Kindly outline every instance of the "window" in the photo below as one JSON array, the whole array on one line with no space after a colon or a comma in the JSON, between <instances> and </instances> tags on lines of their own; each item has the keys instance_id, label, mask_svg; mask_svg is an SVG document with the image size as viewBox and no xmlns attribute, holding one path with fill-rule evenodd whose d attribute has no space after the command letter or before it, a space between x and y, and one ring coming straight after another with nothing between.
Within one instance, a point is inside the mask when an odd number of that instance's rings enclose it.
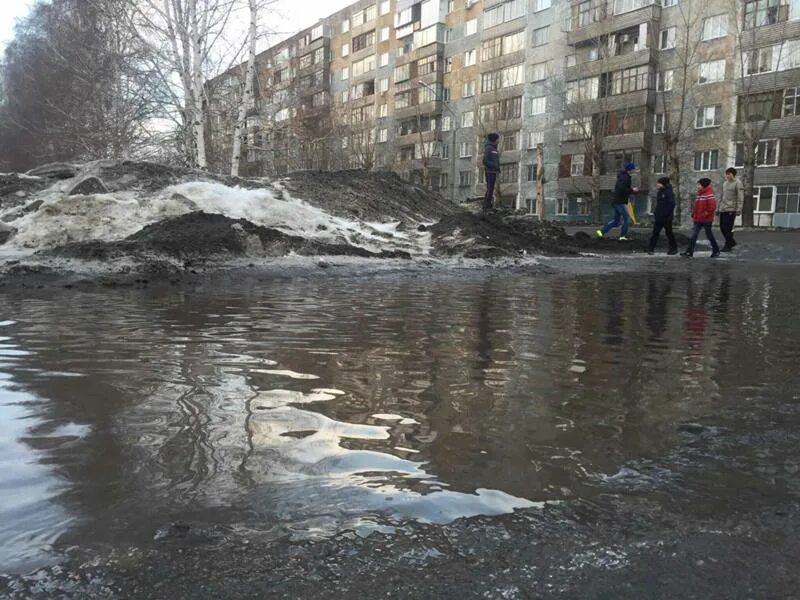
<instances>
[{"instance_id":1,"label":"window","mask_svg":"<svg viewBox=\"0 0 800 600\"><path fill-rule=\"evenodd\" d=\"M536 132L528 132L528 141L527 145L529 149L534 149L539 145L544 143L544 131L538 131Z\"/></svg>"},{"instance_id":2,"label":"window","mask_svg":"<svg viewBox=\"0 0 800 600\"><path fill-rule=\"evenodd\" d=\"M451 128L451 116L447 115L446 115L442 117L442 131L449 131Z\"/></svg>"},{"instance_id":3,"label":"window","mask_svg":"<svg viewBox=\"0 0 800 600\"><path fill-rule=\"evenodd\" d=\"M775 47L770 46L753 50L747 53L744 58L744 67L746 75L751 75L773 71L777 65L773 59Z\"/></svg>"},{"instance_id":4,"label":"window","mask_svg":"<svg viewBox=\"0 0 800 600\"><path fill-rule=\"evenodd\" d=\"M472 171L460 171L459 176L459 187L470 187L472 184L472 178L473 174Z\"/></svg>"},{"instance_id":5,"label":"window","mask_svg":"<svg viewBox=\"0 0 800 600\"><path fill-rule=\"evenodd\" d=\"M388 117L388 104L383 104L379 106L379 116L380 118L384 118Z\"/></svg>"},{"instance_id":6,"label":"window","mask_svg":"<svg viewBox=\"0 0 800 600\"><path fill-rule=\"evenodd\" d=\"M462 114L462 121L461 126L464 128L474 127L474 111L468 111Z\"/></svg>"},{"instance_id":7,"label":"window","mask_svg":"<svg viewBox=\"0 0 800 600\"><path fill-rule=\"evenodd\" d=\"M642 66L615 72L611 74L611 82L610 95L616 95L623 94L635 91L647 89L650 87L650 72L648 66Z\"/></svg>"},{"instance_id":8,"label":"window","mask_svg":"<svg viewBox=\"0 0 800 600\"><path fill-rule=\"evenodd\" d=\"M547 79L549 70L549 62L541 62L543 63L538 63L531 66L531 82L537 82L542 81Z\"/></svg>"},{"instance_id":9,"label":"window","mask_svg":"<svg viewBox=\"0 0 800 600\"><path fill-rule=\"evenodd\" d=\"M357 77L367 73L375 69L376 65L376 58L374 54L352 64L352 73L354 77Z\"/></svg>"},{"instance_id":10,"label":"window","mask_svg":"<svg viewBox=\"0 0 800 600\"><path fill-rule=\"evenodd\" d=\"M549 25L545 27L539 28L533 30L533 47L543 46L549 42L550 29Z\"/></svg>"},{"instance_id":11,"label":"window","mask_svg":"<svg viewBox=\"0 0 800 600\"><path fill-rule=\"evenodd\" d=\"M464 66L466 67L473 66L477 64L477 52L474 48L473 50L469 50L464 53Z\"/></svg>"},{"instance_id":12,"label":"window","mask_svg":"<svg viewBox=\"0 0 800 600\"><path fill-rule=\"evenodd\" d=\"M431 55L417 61L417 76L423 76L438 71L439 64L437 59L437 55Z\"/></svg>"},{"instance_id":13,"label":"window","mask_svg":"<svg viewBox=\"0 0 800 600\"><path fill-rule=\"evenodd\" d=\"M349 56L350 52L350 47L349 43L342 45L341 54L342 57L346 57Z\"/></svg>"},{"instance_id":14,"label":"window","mask_svg":"<svg viewBox=\"0 0 800 600\"><path fill-rule=\"evenodd\" d=\"M352 39L352 51L355 53L370 47L375 44L375 30L357 36Z\"/></svg>"},{"instance_id":15,"label":"window","mask_svg":"<svg viewBox=\"0 0 800 600\"><path fill-rule=\"evenodd\" d=\"M459 158L469 158L473 156L473 144L470 142L461 142L459 148Z\"/></svg>"},{"instance_id":16,"label":"window","mask_svg":"<svg viewBox=\"0 0 800 600\"><path fill-rule=\"evenodd\" d=\"M671 27L666 29L661 30L659 34L659 49L664 50L671 49L675 48L677 41L677 27Z\"/></svg>"},{"instance_id":17,"label":"window","mask_svg":"<svg viewBox=\"0 0 800 600\"><path fill-rule=\"evenodd\" d=\"M756 147L754 159L756 167L762 167L777 166L778 162L778 140L760 140ZM734 167L744 167L744 143L738 141L735 145L735 154Z\"/></svg>"},{"instance_id":18,"label":"window","mask_svg":"<svg viewBox=\"0 0 800 600\"><path fill-rule=\"evenodd\" d=\"M511 0L490 8L483 13L483 29L487 29L518 18L525 16L527 0Z\"/></svg>"},{"instance_id":19,"label":"window","mask_svg":"<svg viewBox=\"0 0 800 600\"><path fill-rule=\"evenodd\" d=\"M704 19L703 24L703 35L702 39L705 41L725 37L727 34L727 15L721 14Z\"/></svg>"},{"instance_id":20,"label":"window","mask_svg":"<svg viewBox=\"0 0 800 600\"><path fill-rule=\"evenodd\" d=\"M726 63L727 62L723 59L705 62L704 62L699 65L699 70L698 83L702 84L722 81L725 79Z\"/></svg>"},{"instance_id":21,"label":"window","mask_svg":"<svg viewBox=\"0 0 800 600\"><path fill-rule=\"evenodd\" d=\"M510 152L518 150L519 140L519 132L510 132L504 134L502 140L502 151Z\"/></svg>"},{"instance_id":22,"label":"window","mask_svg":"<svg viewBox=\"0 0 800 600\"><path fill-rule=\"evenodd\" d=\"M536 181L537 177L538 167L536 164L527 164L526 167L526 181L531 182Z\"/></svg>"},{"instance_id":23,"label":"window","mask_svg":"<svg viewBox=\"0 0 800 600\"><path fill-rule=\"evenodd\" d=\"M537 115L544 114L546 111L546 97L544 96L532 98L530 106L530 115L534 116Z\"/></svg>"},{"instance_id":24,"label":"window","mask_svg":"<svg viewBox=\"0 0 800 600\"><path fill-rule=\"evenodd\" d=\"M664 133L665 129L665 113L656 113L654 116L654 130L653 128L654 133Z\"/></svg>"},{"instance_id":25,"label":"window","mask_svg":"<svg viewBox=\"0 0 800 600\"><path fill-rule=\"evenodd\" d=\"M758 187L754 187L753 193L754 203L754 213L766 213L770 214L775 212L775 188L772 186L760 186Z\"/></svg>"},{"instance_id":26,"label":"window","mask_svg":"<svg viewBox=\"0 0 800 600\"><path fill-rule=\"evenodd\" d=\"M388 27L383 27L380 31L380 36L379 38L381 42L389 41L390 37L390 28Z\"/></svg>"},{"instance_id":27,"label":"window","mask_svg":"<svg viewBox=\"0 0 800 600\"><path fill-rule=\"evenodd\" d=\"M474 96L476 92L476 80L466 81L462 86L462 98L466 98Z\"/></svg>"},{"instance_id":28,"label":"window","mask_svg":"<svg viewBox=\"0 0 800 600\"><path fill-rule=\"evenodd\" d=\"M744 5L744 26L748 29L777 23L785 21L790 18L790 2L786 0L745 0Z\"/></svg>"},{"instance_id":29,"label":"window","mask_svg":"<svg viewBox=\"0 0 800 600\"><path fill-rule=\"evenodd\" d=\"M343 21L341 28L341 31L344 35L344 33L348 33L350 29L350 22L348 18L347 20Z\"/></svg>"},{"instance_id":30,"label":"window","mask_svg":"<svg viewBox=\"0 0 800 600\"><path fill-rule=\"evenodd\" d=\"M565 140L588 139L591 137L592 130L590 117L584 120L574 119L565 119L563 122L563 137Z\"/></svg>"},{"instance_id":31,"label":"window","mask_svg":"<svg viewBox=\"0 0 800 600\"><path fill-rule=\"evenodd\" d=\"M478 19L472 19L467 21L465 25L464 35L467 37L476 34L478 31Z\"/></svg>"},{"instance_id":32,"label":"window","mask_svg":"<svg viewBox=\"0 0 800 600\"><path fill-rule=\"evenodd\" d=\"M568 211L569 200L566 198L558 197L556 204L556 216L566 216L569 214Z\"/></svg>"},{"instance_id":33,"label":"window","mask_svg":"<svg viewBox=\"0 0 800 600\"><path fill-rule=\"evenodd\" d=\"M669 70L667 71L663 71L658 73L657 80L657 90L666 92L667 91L671 91L673 88L674 70Z\"/></svg>"},{"instance_id":34,"label":"window","mask_svg":"<svg viewBox=\"0 0 800 600\"><path fill-rule=\"evenodd\" d=\"M722 113L722 105L713 105L711 106L700 106L696 111L695 129L718 127L721 125Z\"/></svg>"},{"instance_id":35,"label":"window","mask_svg":"<svg viewBox=\"0 0 800 600\"><path fill-rule=\"evenodd\" d=\"M776 200L775 213L800 213L800 185L779 185L776 189Z\"/></svg>"},{"instance_id":36,"label":"window","mask_svg":"<svg viewBox=\"0 0 800 600\"><path fill-rule=\"evenodd\" d=\"M800 116L800 87L795 87L791 88L787 88L784 92L783 105L783 110L782 114L784 117L793 116Z\"/></svg>"},{"instance_id":37,"label":"window","mask_svg":"<svg viewBox=\"0 0 800 600\"><path fill-rule=\"evenodd\" d=\"M389 89L389 79L387 78L383 78L379 80L379 84L378 89L379 89L379 93L387 93Z\"/></svg>"},{"instance_id":38,"label":"window","mask_svg":"<svg viewBox=\"0 0 800 600\"><path fill-rule=\"evenodd\" d=\"M389 57L390 59L389 53L384 53L380 55L379 59L379 63L380 67L384 67L388 66L389 62Z\"/></svg>"},{"instance_id":39,"label":"window","mask_svg":"<svg viewBox=\"0 0 800 600\"><path fill-rule=\"evenodd\" d=\"M534 6L533 10L536 12L550 8L551 4L551 0L534 0Z\"/></svg>"},{"instance_id":40,"label":"window","mask_svg":"<svg viewBox=\"0 0 800 600\"><path fill-rule=\"evenodd\" d=\"M678 4L678 0L662 0L662 5L665 7L675 6Z\"/></svg>"},{"instance_id":41,"label":"window","mask_svg":"<svg viewBox=\"0 0 800 600\"><path fill-rule=\"evenodd\" d=\"M513 184L518 182L519 176L519 163L508 163L500 165L500 172L498 177L499 183Z\"/></svg>"},{"instance_id":42,"label":"window","mask_svg":"<svg viewBox=\"0 0 800 600\"><path fill-rule=\"evenodd\" d=\"M403 109L411 107L413 98L411 90L395 94L395 109Z\"/></svg>"},{"instance_id":43,"label":"window","mask_svg":"<svg viewBox=\"0 0 800 600\"><path fill-rule=\"evenodd\" d=\"M794 137L792 138L785 138L781 140L780 147L780 157L779 164L782 166L800 166L800 137Z\"/></svg>"},{"instance_id":44,"label":"window","mask_svg":"<svg viewBox=\"0 0 800 600\"><path fill-rule=\"evenodd\" d=\"M706 151L694 152L694 171L709 171L718 169L719 150L708 150Z\"/></svg>"},{"instance_id":45,"label":"window","mask_svg":"<svg viewBox=\"0 0 800 600\"><path fill-rule=\"evenodd\" d=\"M378 142L381 143L386 143L388 140L388 129L384 128L378 130Z\"/></svg>"},{"instance_id":46,"label":"window","mask_svg":"<svg viewBox=\"0 0 800 600\"><path fill-rule=\"evenodd\" d=\"M341 75L341 79L344 80L348 80L349 78L349 69L350 68L346 67L342 69Z\"/></svg>"},{"instance_id":47,"label":"window","mask_svg":"<svg viewBox=\"0 0 800 600\"><path fill-rule=\"evenodd\" d=\"M652 158L653 172L657 174L662 174L667 172L667 159L666 155L654 155Z\"/></svg>"},{"instance_id":48,"label":"window","mask_svg":"<svg viewBox=\"0 0 800 600\"><path fill-rule=\"evenodd\" d=\"M440 173L439 180L439 186L440 188L444 188L448 187L448 173L444 172Z\"/></svg>"},{"instance_id":49,"label":"window","mask_svg":"<svg viewBox=\"0 0 800 600\"><path fill-rule=\"evenodd\" d=\"M577 154L573 155L572 154L570 173L571 176L581 176L584 174L585 154Z\"/></svg>"},{"instance_id":50,"label":"window","mask_svg":"<svg viewBox=\"0 0 800 600\"><path fill-rule=\"evenodd\" d=\"M589 100L597 99L599 94L599 77L592 77L574 81L567 82L566 99L568 103L572 103Z\"/></svg>"},{"instance_id":51,"label":"window","mask_svg":"<svg viewBox=\"0 0 800 600\"><path fill-rule=\"evenodd\" d=\"M492 123L499 120L505 120L521 118L522 96L506 99L493 103L485 105L481 107L482 113L482 120L486 123Z\"/></svg>"},{"instance_id":52,"label":"window","mask_svg":"<svg viewBox=\"0 0 800 600\"><path fill-rule=\"evenodd\" d=\"M379 14L382 16L389 14L390 10L390 1L388 0L384 0L380 2L379 10Z\"/></svg>"},{"instance_id":53,"label":"window","mask_svg":"<svg viewBox=\"0 0 800 600\"><path fill-rule=\"evenodd\" d=\"M575 67L577 64L577 55L575 54L570 54L565 57L565 67L568 68Z\"/></svg>"},{"instance_id":54,"label":"window","mask_svg":"<svg viewBox=\"0 0 800 600\"><path fill-rule=\"evenodd\" d=\"M403 82L409 80L411 76L410 71L410 64L411 63L395 67L394 72L394 79L395 83Z\"/></svg>"}]
</instances>

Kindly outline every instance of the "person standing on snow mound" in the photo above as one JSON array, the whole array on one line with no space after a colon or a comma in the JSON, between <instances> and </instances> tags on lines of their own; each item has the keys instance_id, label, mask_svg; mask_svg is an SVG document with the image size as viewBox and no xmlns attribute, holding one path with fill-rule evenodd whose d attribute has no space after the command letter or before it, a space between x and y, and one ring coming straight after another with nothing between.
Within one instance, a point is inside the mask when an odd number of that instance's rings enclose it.
<instances>
[{"instance_id":1,"label":"person standing on snow mound","mask_svg":"<svg viewBox=\"0 0 800 600\"><path fill-rule=\"evenodd\" d=\"M621 233L619 239L621 241L626 241L631 219L628 209L628 204L632 194L638 192L638 188L632 186L631 172L635 171L635 164L632 162L628 162L623 170L618 174L613 196L612 205L614 212L614 218L601 229L596 232L598 237L602 239L614 228L619 226L622 221Z\"/></svg>"},{"instance_id":2,"label":"person standing on snow mound","mask_svg":"<svg viewBox=\"0 0 800 600\"><path fill-rule=\"evenodd\" d=\"M701 230L705 230L706 235L712 246L712 251L711 258L717 258L720 254L720 250L713 233L712 226L714 221L717 204L713 189L711 185L711 180L707 178L703 178L697 181L697 193L692 214L694 225L693 235L688 248L689 249L681 255L688 258L693 256L696 244Z\"/></svg>"},{"instance_id":3,"label":"person standing on snow mound","mask_svg":"<svg viewBox=\"0 0 800 600\"><path fill-rule=\"evenodd\" d=\"M498 173L500 169L499 154L497 144L500 136L496 133L490 133L487 137L484 148L483 165L485 169L486 185L486 194L484 199L483 210L487 211L493 208L493 204L494 192Z\"/></svg>"},{"instance_id":4,"label":"person standing on snow mound","mask_svg":"<svg viewBox=\"0 0 800 600\"><path fill-rule=\"evenodd\" d=\"M657 193L656 206L654 212L654 220L655 218L653 233L650 242L648 253L653 255L662 229L665 230L669 243L668 255L674 255L678 253L677 244L673 231L673 222L675 206L675 202L673 190L671 183L668 177L663 177L658 180L657 185L658 189Z\"/></svg>"}]
</instances>

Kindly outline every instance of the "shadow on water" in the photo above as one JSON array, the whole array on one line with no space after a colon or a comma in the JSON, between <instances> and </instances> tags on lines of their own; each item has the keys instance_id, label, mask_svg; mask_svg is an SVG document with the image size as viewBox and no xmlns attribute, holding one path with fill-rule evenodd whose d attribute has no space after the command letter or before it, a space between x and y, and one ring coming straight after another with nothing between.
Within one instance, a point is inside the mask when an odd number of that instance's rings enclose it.
<instances>
[{"instance_id":1,"label":"shadow on water","mask_svg":"<svg viewBox=\"0 0 800 600\"><path fill-rule=\"evenodd\" d=\"M797 494L796 382L800 327L794 307L798 290L793 277L767 270L748 276L721 268L684 274L635 274L552 278L488 277L481 279L292 282L273 288L208 292L72 294L70 303L52 296L0 297L0 405L2 468L0 472L0 534L4 539L0 570L23 569L70 544L100 546L150 543L157 529L174 520L246 527L301 538L333 534L342 530L383 531L407 519L438 523L604 493L643 494L688 511L719 510L767 493Z\"/></svg>"}]
</instances>

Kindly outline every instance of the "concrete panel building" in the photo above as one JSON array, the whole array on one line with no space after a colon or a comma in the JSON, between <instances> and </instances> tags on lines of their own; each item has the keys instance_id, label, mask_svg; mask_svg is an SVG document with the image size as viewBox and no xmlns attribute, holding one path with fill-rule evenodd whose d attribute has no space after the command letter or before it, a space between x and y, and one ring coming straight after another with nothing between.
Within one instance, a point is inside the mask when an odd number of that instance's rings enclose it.
<instances>
[{"instance_id":1,"label":"concrete panel building","mask_svg":"<svg viewBox=\"0 0 800 600\"><path fill-rule=\"evenodd\" d=\"M283 175L296 170L358 168L391 170L462 202L485 193L481 163L484 137L494 130L502 135L498 203L535 213L541 196L546 218L573 222L604 219L617 171L630 159L637 164L636 180L642 191L636 200L640 215L649 212L655 179L669 173L679 184L686 216L697 178L706 176L719 183L727 166L735 166L752 179L756 224L800 227L800 0L361 0L258 55L257 99L249 110L242 172L252 175ZM229 158L236 102L241 90L241 67L209 83L209 137L214 167L224 169Z\"/></svg>"}]
</instances>

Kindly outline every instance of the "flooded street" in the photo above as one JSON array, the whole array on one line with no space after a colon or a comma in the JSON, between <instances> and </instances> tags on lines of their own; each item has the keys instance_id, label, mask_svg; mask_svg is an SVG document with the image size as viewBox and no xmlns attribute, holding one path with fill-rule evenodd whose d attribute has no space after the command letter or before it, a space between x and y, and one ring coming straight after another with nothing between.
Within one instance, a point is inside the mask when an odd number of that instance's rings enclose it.
<instances>
[{"instance_id":1,"label":"flooded street","mask_svg":"<svg viewBox=\"0 0 800 600\"><path fill-rule=\"evenodd\" d=\"M151 547L210 528L299 543L332 539L349 532L390 536L408 524L444 526L464 517L536 514L552 506L630 497L691 520L731 515L759 506L800 502L800 319L797 314L800 268L789 266L743 266L730 263L675 272L534 276L482 273L450 278L388 276L365 280L281 281L256 289L34 293L0 296L0 572L19 573L59 562L70 547L99 553Z\"/></svg>"}]
</instances>

